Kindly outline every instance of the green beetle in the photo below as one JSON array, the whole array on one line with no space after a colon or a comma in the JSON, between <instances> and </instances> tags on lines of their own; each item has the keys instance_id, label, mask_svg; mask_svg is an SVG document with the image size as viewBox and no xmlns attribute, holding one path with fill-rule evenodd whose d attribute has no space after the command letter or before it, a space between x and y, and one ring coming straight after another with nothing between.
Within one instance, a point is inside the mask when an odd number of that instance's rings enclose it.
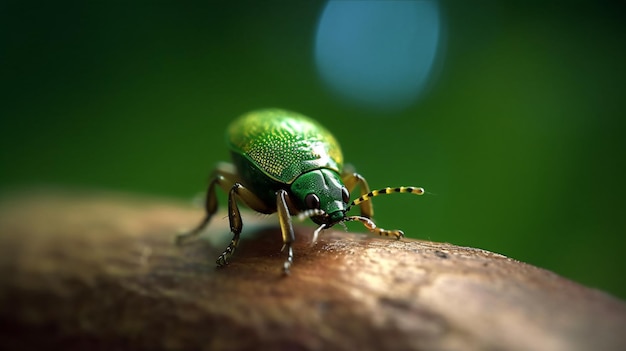
<instances>
[{"instance_id":1,"label":"green beetle","mask_svg":"<svg viewBox=\"0 0 626 351\"><path fill-rule=\"evenodd\" d=\"M233 122L227 130L227 139L231 153L232 163L220 163L214 172L209 185L205 201L205 217L196 228L177 237L177 242L181 243L203 231L217 210L216 184L228 193L228 215L233 238L228 246L215 262L220 266L225 265L237 247L243 225L237 202L241 201L255 211L266 214L278 213L283 240L283 250L287 249L288 257L284 264L284 272L288 273L293 261L292 244L295 240L291 216L297 215L302 218L310 217L314 222L320 225L315 232L314 239L321 230L346 221L360 221L371 231L381 235L394 236L399 239L404 235L402 231L378 228L371 219L374 213L370 198L382 194L401 192L423 195L425 189L418 187L407 187L387 188L371 191L365 178L344 168L343 157L339 144L333 135L316 121L297 113L279 109L266 109L247 113ZM360 216L346 216L347 212L355 205L360 205ZM357 185L360 189L360 197L350 203L350 194Z\"/></svg>"}]
</instances>

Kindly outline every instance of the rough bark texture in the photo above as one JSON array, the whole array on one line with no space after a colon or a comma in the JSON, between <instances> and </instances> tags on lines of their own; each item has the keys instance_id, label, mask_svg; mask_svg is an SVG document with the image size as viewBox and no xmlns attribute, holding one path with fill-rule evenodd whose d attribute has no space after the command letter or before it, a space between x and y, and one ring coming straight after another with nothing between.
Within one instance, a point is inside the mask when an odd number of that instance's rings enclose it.
<instances>
[{"instance_id":1,"label":"rough bark texture","mask_svg":"<svg viewBox=\"0 0 626 351\"><path fill-rule=\"evenodd\" d=\"M284 255L276 218L244 213L244 234L239 248L228 267L217 269L213 263L230 238L227 219L219 214L202 237L182 247L174 246L174 233L197 224L202 212L171 201L100 194L37 194L6 197L0 202L0 349L129 350L183 349L229 350L626 350L626 304L602 292L584 287L550 272L488 251L446 244L406 239L399 241L333 230L324 232L316 244L310 245L312 227L300 226L297 230L296 256L291 276L285 277L280 273Z\"/></svg>"}]
</instances>

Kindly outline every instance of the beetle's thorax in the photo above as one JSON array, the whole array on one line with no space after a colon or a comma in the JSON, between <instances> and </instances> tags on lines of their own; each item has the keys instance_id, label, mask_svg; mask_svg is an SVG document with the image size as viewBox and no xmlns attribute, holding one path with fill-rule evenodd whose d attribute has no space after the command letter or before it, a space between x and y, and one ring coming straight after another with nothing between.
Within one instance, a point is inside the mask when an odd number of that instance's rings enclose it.
<instances>
[{"instance_id":1,"label":"beetle's thorax","mask_svg":"<svg viewBox=\"0 0 626 351\"><path fill-rule=\"evenodd\" d=\"M298 176L291 185L291 192L294 196L298 206L301 211L317 208L325 212L326 216L312 217L313 221L319 224L327 224L332 225L344 219L347 206L345 195L347 191L338 173L333 170L323 168L310 171ZM315 202L311 203L310 198L306 199L309 194L316 194L318 202L316 207Z\"/></svg>"}]
</instances>

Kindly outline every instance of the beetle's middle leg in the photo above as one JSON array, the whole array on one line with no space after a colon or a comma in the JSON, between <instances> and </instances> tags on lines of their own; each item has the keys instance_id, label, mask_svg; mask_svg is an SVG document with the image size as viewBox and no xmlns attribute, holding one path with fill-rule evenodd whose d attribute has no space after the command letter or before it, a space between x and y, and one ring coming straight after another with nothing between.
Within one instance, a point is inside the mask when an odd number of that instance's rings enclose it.
<instances>
[{"instance_id":1,"label":"beetle's middle leg","mask_svg":"<svg viewBox=\"0 0 626 351\"><path fill-rule=\"evenodd\" d=\"M209 223L213 215L217 212L218 206L216 192L216 185L218 185L227 192L237 181L236 171L233 165L229 163L219 163L212 175L205 197L204 205L205 211L205 215L202 221L193 229L185 233L180 234L176 236L176 243L180 245L185 242L185 241L198 235L204 230Z\"/></svg>"},{"instance_id":2,"label":"beetle's middle leg","mask_svg":"<svg viewBox=\"0 0 626 351\"><path fill-rule=\"evenodd\" d=\"M238 182L235 182L229 190L228 203L228 214L231 232L234 234L231 242L221 255L217 258L216 262L219 267L227 264L228 259L235 251L239 243L240 238L240 234L242 230L243 224L237 201L239 198L249 207L259 212L266 213L270 213L274 211L261 201L255 194Z\"/></svg>"},{"instance_id":3,"label":"beetle's middle leg","mask_svg":"<svg viewBox=\"0 0 626 351\"><path fill-rule=\"evenodd\" d=\"M365 178L359 174L354 172L345 172L341 174L342 180L348 191L351 193L358 184L360 191L360 196L367 195L370 191L369 186ZM374 214L373 206L371 201L367 201L360 204L361 216L369 218L372 218Z\"/></svg>"},{"instance_id":4,"label":"beetle's middle leg","mask_svg":"<svg viewBox=\"0 0 626 351\"><path fill-rule=\"evenodd\" d=\"M276 209L271 208L267 205L252 192L239 183L235 183L229 192L228 207L228 212L233 239L229 245L219 257L216 262L220 266L226 265L228 259L234 252L238 245L243 225L241 217L237 203L237 199L241 199L246 205L255 210L262 213L271 213L277 210L283 239L283 247L282 252L286 249L288 253L288 257L284 264L284 271L287 275L293 262L293 250L292 245L295 240L295 236L291 218L290 210L295 208L289 197L287 191L283 189L278 190L277 197Z\"/></svg>"}]
</instances>

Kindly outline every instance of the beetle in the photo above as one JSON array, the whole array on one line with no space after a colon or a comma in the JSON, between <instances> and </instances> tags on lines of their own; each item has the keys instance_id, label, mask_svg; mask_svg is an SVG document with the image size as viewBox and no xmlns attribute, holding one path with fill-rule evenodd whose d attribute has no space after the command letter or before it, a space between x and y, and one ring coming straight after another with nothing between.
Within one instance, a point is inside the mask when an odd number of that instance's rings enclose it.
<instances>
[{"instance_id":1,"label":"beetle","mask_svg":"<svg viewBox=\"0 0 626 351\"><path fill-rule=\"evenodd\" d=\"M231 242L216 261L218 266L226 265L238 245L243 225L238 203L242 202L255 211L266 214L278 213L283 242L282 251L287 250L287 258L283 266L284 273L288 274L294 258L292 245L295 239L291 216L296 215L301 218L309 217L319 226L314 233L314 240L321 231L342 222L361 221L370 231L399 239L405 235L401 230L387 230L377 227L371 219L374 213L370 197L397 192L424 195L424 189L420 187L405 187L387 188L371 191L365 178L344 165L340 145L332 134L315 120L298 113L281 109L264 109L250 112L233 121L227 129L226 137L231 156L231 163L219 163L211 176L204 203L205 215L201 222L192 231L177 235L177 243L181 243L202 232L218 209L216 186L222 188L228 195L228 218L233 236ZM355 205L360 205L360 216L347 216L347 212ZM358 185L361 196L350 203L350 194Z\"/></svg>"}]
</instances>

